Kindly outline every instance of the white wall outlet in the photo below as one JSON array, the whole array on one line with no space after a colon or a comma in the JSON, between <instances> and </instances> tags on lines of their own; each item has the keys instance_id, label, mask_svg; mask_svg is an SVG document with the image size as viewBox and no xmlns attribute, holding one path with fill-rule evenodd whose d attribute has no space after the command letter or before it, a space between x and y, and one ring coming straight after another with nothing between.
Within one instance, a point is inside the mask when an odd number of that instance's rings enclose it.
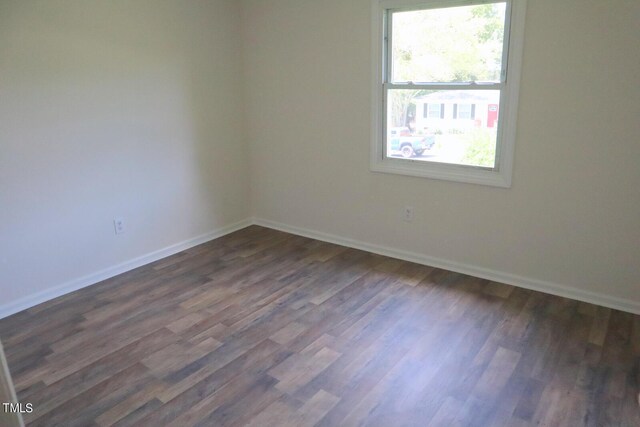
<instances>
[{"instance_id":1,"label":"white wall outlet","mask_svg":"<svg viewBox=\"0 0 640 427\"><path fill-rule=\"evenodd\" d=\"M125 225L124 220L123 218L114 218L113 222L114 226L115 234L120 234L124 233L125 229Z\"/></svg>"},{"instance_id":2,"label":"white wall outlet","mask_svg":"<svg viewBox=\"0 0 640 427\"><path fill-rule=\"evenodd\" d=\"M407 222L412 222L414 217L414 208L409 206L405 206L403 212L403 220Z\"/></svg>"}]
</instances>

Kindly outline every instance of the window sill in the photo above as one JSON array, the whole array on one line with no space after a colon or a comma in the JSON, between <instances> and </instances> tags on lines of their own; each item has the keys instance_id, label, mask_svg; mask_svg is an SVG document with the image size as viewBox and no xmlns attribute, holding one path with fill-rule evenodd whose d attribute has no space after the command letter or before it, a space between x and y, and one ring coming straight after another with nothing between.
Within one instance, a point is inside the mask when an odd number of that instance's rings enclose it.
<instances>
[{"instance_id":1,"label":"window sill","mask_svg":"<svg viewBox=\"0 0 640 427\"><path fill-rule=\"evenodd\" d=\"M410 160L401 160L391 159L381 160L376 159L371 162L370 171L377 172L417 177L490 186L504 188L511 188L511 176L496 170L491 170L477 167Z\"/></svg>"}]
</instances>

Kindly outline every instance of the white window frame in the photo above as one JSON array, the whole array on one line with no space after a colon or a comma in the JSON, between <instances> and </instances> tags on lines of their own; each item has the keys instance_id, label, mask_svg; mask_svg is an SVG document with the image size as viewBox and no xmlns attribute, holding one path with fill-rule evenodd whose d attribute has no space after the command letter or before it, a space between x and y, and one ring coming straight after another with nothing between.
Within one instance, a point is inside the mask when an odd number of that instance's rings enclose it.
<instances>
[{"instance_id":1,"label":"white window frame","mask_svg":"<svg viewBox=\"0 0 640 427\"><path fill-rule=\"evenodd\" d=\"M455 119L460 120L472 120L474 119L473 115L474 107L472 103L457 103L455 109L456 107L456 115ZM461 113L462 114L468 115L468 117L461 117ZM468 110L463 111L463 110L462 106L465 109L468 107Z\"/></svg>"},{"instance_id":2,"label":"white window frame","mask_svg":"<svg viewBox=\"0 0 640 427\"><path fill-rule=\"evenodd\" d=\"M427 108L427 119L442 119L443 111L443 105L440 103L429 103L425 104ZM435 105L437 105L438 109L437 115L438 116L432 117L431 112L431 107Z\"/></svg>"},{"instance_id":3,"label":"white window frame","mask_svg":"<svg viewBox=\"0 0 640 427\"><path fill-rule=\"evenodd\" d=\"M526 0L372 0L372 63L373 67L372 90L372 110L371 171L380 172L509 188L511 184L517 124L519 90L523 49ZM426 9L491 3L506 2L506 13L505 42L503 54L501 83L467 85L469 84L419 84L411 83L393 84L386 81L390 59L386 52L390 42L386 37L386 18L389 11ZM479 88L501 90L496 156L496 163L494 168L441 163L417 160L390 158L386 156L385 114L385 96L388 89L433 89L435 85L442 89L471 90Z\"/></svg>"}]
</instances>

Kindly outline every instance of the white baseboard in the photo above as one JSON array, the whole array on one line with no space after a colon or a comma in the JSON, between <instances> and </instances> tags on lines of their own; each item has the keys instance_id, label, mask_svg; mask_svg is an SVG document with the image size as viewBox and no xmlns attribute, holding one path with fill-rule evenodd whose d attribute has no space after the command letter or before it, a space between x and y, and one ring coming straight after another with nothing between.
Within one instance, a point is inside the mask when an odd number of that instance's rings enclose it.
<instances>
[{"instance_id":1,"label":"white baseboard","mask_svg":"<svg viewBox=\"0 0 640 427\"><path fill-rule=\"evenodd\" d=\"M502 283L577 300L636 314L640 314L640 301L627 300L573 287L507 273L476 266L365 242L357 240L259 218L241 220L203 235L164 248L108 268L0 306L0 319L69 293L97 283L123 273L241 229L253 224L319 240L425 265L448 270Z\"/></svg>"},{"instance_id":2,"label":"white baseboard","mask_svg":"<svg viewBox=\"0 0 640 427\"><path fill-rule=\"evenodd\" d=\"M252 224L251 219L245 219L194 238L186 240L122 263L51 288L41 292L21 298L15 301L0 305L0 319L77 290L97 283L120 274L169 256L244 228Z\"/></svg>"},{"instance_id":3,"label":"white baseboard","mask_svg":"<svg viewBox=\"0 0 640 427\"><path fill-rule=\"evenodd\" d=\"M254 218L253 223L262 226L298 235L391 257L464 274L497 282L509 284L518 287L542 292L602 306L635 314L640 314L640 301L628 300L564 285L516 275L458 262L429 256L421 254L369 243L309 229L287 225L277 222L259 218Z\"/></svg>"}]
</instances>

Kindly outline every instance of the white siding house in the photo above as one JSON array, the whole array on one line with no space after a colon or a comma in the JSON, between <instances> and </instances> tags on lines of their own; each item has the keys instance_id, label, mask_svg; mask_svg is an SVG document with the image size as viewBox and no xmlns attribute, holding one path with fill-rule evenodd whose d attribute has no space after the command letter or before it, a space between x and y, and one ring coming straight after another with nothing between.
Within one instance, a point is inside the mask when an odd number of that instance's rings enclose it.
<instances>
[{"instance_id":1,"label":"white siding house","mask_svg":"<svg viewBox=\"0 0 640 427\"><path fill-rule=\"evenodd\" d=\"M426 131L433 132L467 128L471 127L496 128L499 111L499 91L487 90L478 90L476 91L442 91L414 98L412 102L416 105L415 127L418 132Z\"/></svg>"}]
</instances>

